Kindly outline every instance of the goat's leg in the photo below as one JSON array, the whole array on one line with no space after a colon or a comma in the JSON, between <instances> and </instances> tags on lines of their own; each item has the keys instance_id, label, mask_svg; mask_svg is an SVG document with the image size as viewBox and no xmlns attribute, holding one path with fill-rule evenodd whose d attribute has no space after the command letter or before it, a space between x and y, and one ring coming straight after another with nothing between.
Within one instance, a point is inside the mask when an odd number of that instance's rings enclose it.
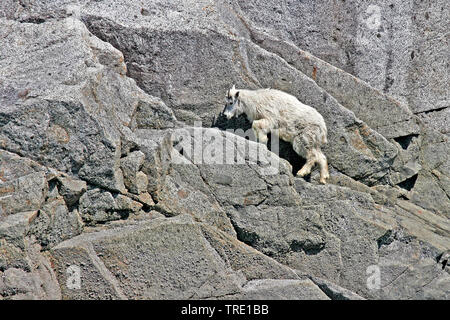
<instances>
[{"instance_id":1,"label":"goat's leg","mask_svg":"<svg viewBox=\"0 0 450 320\"><path fill-rule=\"evenodd\" d=\"M297 154L306 159L306 163L304 165L297 173L298 176L303 177L309 174L314 166L317 160L313 151L309 143L309 139L305 136L299 135L293 139L292 144L294 150Z\"/></svg>"},{"instance_id":2,"label":"goat's leg","mask_svg":"<svg viewBox=\"0 0 450 320\"><path fill-rule=\"evenodd\" d=\"M270 124L268 120L264 119L259 119L261 120L257 120L253 121L252 126L253 131L258 142L260 142L264 144L267 144L268 139L267 135L270 131Z\"/></svg>"},{"instance_id":3,"label":"goat's leg","mask_svg":"<svg viewBox=\"0 0 450 320\"><path fill-rule=\"evenodd\" d=\"M326 181L329 177L328 165L326 157L322 152L321 150L317 150L317 155L318 163L320 167L320 177L319 182L322 184L326 184Z\"/></svg>"},{"instance_id":4,"label":"goat's leg","mask_svg":"<svg viewBox=\"0 0 450 320\"><path fill-rule=\"evenodd\" d=\"M298 176L303 177L309 174L310 174L311 170L314 166L316 162L316 158L314 156L312 152L308 152L307 155L307 160L305 164L297 173Z\"/></svg>"}]
</instances>

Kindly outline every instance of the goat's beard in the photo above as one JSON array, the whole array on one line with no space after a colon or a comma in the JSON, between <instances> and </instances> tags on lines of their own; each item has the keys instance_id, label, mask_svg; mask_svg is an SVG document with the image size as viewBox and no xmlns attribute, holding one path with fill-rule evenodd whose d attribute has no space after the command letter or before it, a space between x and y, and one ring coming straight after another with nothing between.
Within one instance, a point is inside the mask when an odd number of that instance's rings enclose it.
<instances>
[{"instance_id":1,"label":"goat's beard","mask_svg":"<svg viewBox=\"0 0 450 320\"><path fill-rule=\"evenodd\" d=\"M232 110L225 110L223 114L227 117L228 121L229 120L234 117L236 117L242 114L243 112L241 108L241 105L239 99L238 102L237 100L233 106Z\"/></svg>"},{"instance_id":2,"label":"goat's beard","mask_svg":"<svg viewBox=\"0 0 450 320\"><path fill-rule=\"evenodd\" d=\"M234 114L235 113L230 112L226 112L228 111L224 112L224 114L229 121L231 118L233 118Z\"/></svg>"}]
</instances>

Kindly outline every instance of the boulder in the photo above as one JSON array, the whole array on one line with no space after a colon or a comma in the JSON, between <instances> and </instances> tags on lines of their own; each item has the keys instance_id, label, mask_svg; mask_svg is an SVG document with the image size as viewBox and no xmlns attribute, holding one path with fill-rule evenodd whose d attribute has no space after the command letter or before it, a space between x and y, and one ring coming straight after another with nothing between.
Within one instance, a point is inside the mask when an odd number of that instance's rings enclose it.
<instances>
[{"instance_id":1,"label":"boulder","mask_svg":"<svg viewBox=\"0 0 450 320\"><path fill-rule=\"evenodd\" d=\"M106 43L91 35L83 23L76 19L69 18L40 24L22 23L2 19L2 30L14 29L15 33L2 35L4 44L1 50L0 55L6 57L2 60L1 91L1 121L0 139L3 149L31 158L42 164L68 173L89 182L117 192L126 192L120 167L121 148L123 131L128 131L138 106L154 104L154 100L137 87L133 79L125 77L126 69L122 53ZM43 49L36 51L29 49L37 46ZM164 113L162 103L160 112Z\"/></svg>"},{"instance_id":2,"label":"boulder","mask_svg":"<svg viewBox=\"0 0 450 320\"><path fill-rule=\"evenodd\" d=\"M327 298L323 292L310 281L292 280L262 280L258 286L255 280L248 282L243 271L232 268L226 256L218 253L210 243L211 239L228 243L228 236L222 232L210 229L208 240L204 237L201 224L196 223L190 215L180 215L171 219L159 218L148 222L82 235L63 242L50 251L59 281L62 285L62 298L69 299L200 299L226 297L238 294L243 298L256 299L263 296L268 292L274 297L279 296L287 298L294 293L300 298ZM266 268L262 267L259 271L266 274L274 273L274 269L267 268L271 265L282 274L288 270L262 254L253 251L254 256L269 264ZM80 289L71 288L67 267L78 268L81 281ZM242 249L232 254L239 256L243 253ZM291 271L290 277L294 277L295 273Z\"/></svg>"}]
</instances>

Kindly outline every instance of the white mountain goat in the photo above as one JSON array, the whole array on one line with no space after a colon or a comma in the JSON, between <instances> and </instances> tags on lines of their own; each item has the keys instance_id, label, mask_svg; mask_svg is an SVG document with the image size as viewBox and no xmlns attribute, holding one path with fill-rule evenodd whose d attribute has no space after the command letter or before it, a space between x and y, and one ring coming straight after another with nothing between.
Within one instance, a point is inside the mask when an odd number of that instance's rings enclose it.
<instances>
[{"instance_id":1,"label":"white mountain goat","mask_svg":"<svg viewBox=\"0 0 450 320\"><path fill-rule=\"evenodd\" d=\"M320 183L325 184L329 176L327 160L320 147L327 142L327 129L323 117L313 108L300 102L298 99L291 95L281 91L273 89L262 89L256 90L236 89L234 85L227 93L226 100L227 102L223 113L229 119L240 114L245 113L252 124L252 128L259 142L266 144L268 139L266 135L270 132L285 141L292 143L294 151L302 157L306 159L306 163L296 174L302 177L309 174L316 163L320 166Z\"/></svg>"}]
</instances>

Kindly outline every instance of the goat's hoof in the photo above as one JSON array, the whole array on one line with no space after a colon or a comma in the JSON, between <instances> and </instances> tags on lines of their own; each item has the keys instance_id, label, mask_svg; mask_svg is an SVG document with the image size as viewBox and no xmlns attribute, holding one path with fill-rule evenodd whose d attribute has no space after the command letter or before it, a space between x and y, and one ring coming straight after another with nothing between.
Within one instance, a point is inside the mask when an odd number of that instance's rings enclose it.
<instances>
[{"instance_id":1,"label":"goat's hoof","mask_svg":"<svg viewBox=\"0 0 450 320\"><path fill-rule=\"evenodd\" d=\"M327 174L329 173L325 174L322 176L321 176L319 180L320 184L326 184L326 180L329 179L329 174Z\"/></svg>"},{"instance_id":2,"label":"goat's hoof","mask_svg":"<svg viewBox=\"0 0 450 320\"><path fill-rule=\"evenodd\" d=\"M299 170L296 175L296 176L300 177L304 177L306 174L306 172L302 172L302 170Z\"/></svg>"}]
</instances>

